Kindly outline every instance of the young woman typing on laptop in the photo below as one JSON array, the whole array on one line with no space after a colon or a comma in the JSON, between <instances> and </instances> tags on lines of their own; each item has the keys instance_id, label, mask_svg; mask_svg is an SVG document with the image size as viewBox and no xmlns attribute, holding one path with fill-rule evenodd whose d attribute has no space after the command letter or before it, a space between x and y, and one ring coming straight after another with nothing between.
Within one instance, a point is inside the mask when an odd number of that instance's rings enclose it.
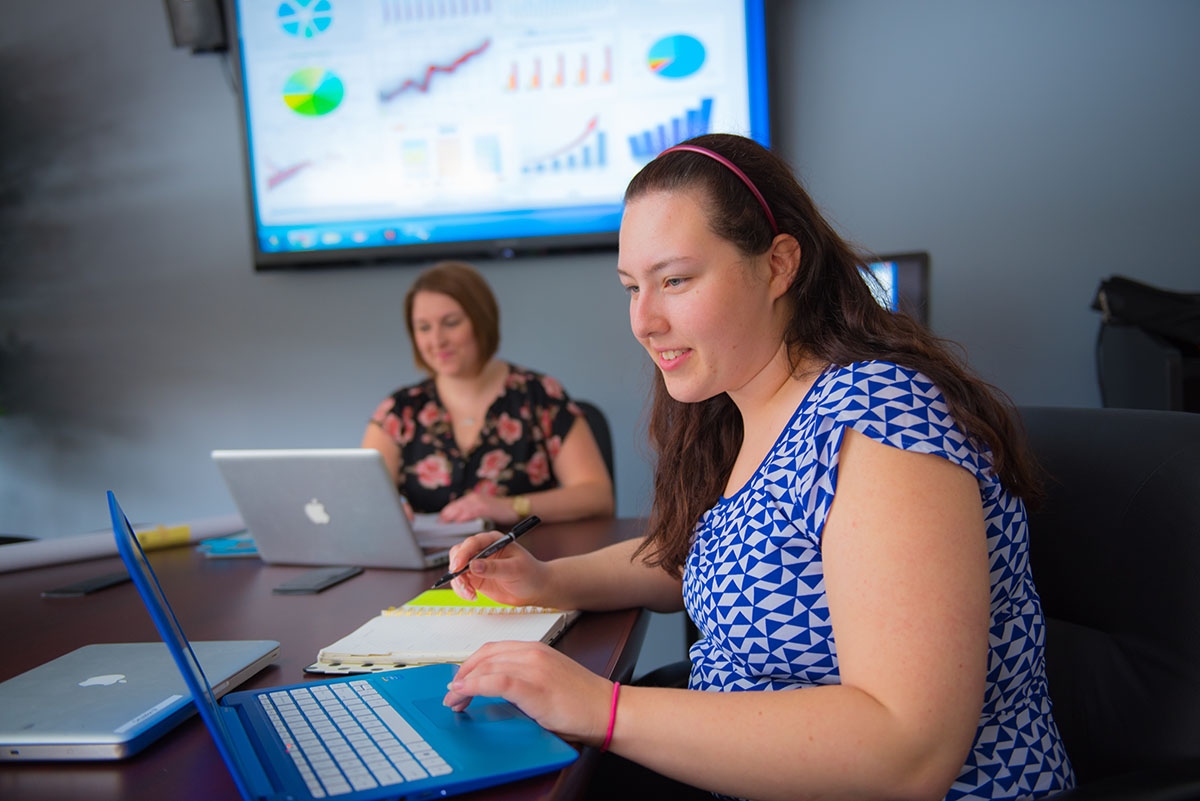
<instances>
[{"instance_id":1,"label":"young woman typing on laptop","mask_svg":"<svg viewBox=\"0 0 1200 801\"><path fill-rule=\"evenodd\" d=\"M617 269L628 292L632 330L658 368L649 432L657 454L654 504L646 537L585 555L542 563L516 543L486 559L469 559L499 535L479 533L451 551L450 570L471 566L453 585L467 598L479 590L498 601L596 611L639 604L661 612L686 608L702 635L692 647L689 689L614 685L545 645L507 642L486 645L464 662L444 701L462 710L474 695L506 697L544 726L569 738L610 750L629 761L601 761L599 786L620 766L644 765L638 784L648 797L687 797L701 789L744 798L1014 799L1039 797L1073 786L1072 772L1052 715L1044 671L1041 609L1028 564L1028 528L1023 499L1037 497L1036 471L1006 402L920 324L881 308L858 267L868 261L837 236L782 160L750 139L710 134L663 152L640 172L627 190Z\"/></svg>"},{"instance_id":2,"label":"young woman typing on laptop","mask_svg":"<svg viewBox=\"0 0 1200 801\"><path fill-rule=\"evenodd\" d=\"M614 514L612 481L588 422L556 379L495 358L499 343L499 310L492 291L478 271L462 262L442 262L420 274L405 297L405 318L416 366L431 376L417 385L400 388L378 406L367 427L361 446L380 451L400 490L415 512L438 512L445 523L482 518L507 526L535 512L546 523Z\"/></svg>"}]
</instances>

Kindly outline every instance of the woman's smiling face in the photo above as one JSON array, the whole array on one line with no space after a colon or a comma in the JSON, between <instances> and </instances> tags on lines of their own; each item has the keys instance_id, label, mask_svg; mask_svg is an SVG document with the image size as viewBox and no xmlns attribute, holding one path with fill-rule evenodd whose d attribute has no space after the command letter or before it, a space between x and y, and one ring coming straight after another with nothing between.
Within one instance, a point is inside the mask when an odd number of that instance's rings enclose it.
<instances>
[{"instance_id":1,"label":"woman's smiling face","mask_svg":"<svg viewBox=\"0 0 1200 801\"><path fill-rule=\"evenodd\" d=\"M620 232L618 275L630 295L631 330L661 371L669 394L680 402L699 402L723 392L736 393L754 379L778 352L781 341L765 257L746 257L732 243L711 232L698 193L686 192L653 192L638 197L626 206Z\"/></svg>"},{"instance_id":2,"label":"woman's smiling face","mask_svg":"<svg viewBox=\"0 0 1200 801\"><path fill-rule=\"evenodd\" d=\"M415 341L424 360L437 375L460 376L473 376L480 370L479 350L471 320L458 302L447 295L430 291L419 291L414 295L412 307L412 322Z\"/></svg>"}]
</instances>

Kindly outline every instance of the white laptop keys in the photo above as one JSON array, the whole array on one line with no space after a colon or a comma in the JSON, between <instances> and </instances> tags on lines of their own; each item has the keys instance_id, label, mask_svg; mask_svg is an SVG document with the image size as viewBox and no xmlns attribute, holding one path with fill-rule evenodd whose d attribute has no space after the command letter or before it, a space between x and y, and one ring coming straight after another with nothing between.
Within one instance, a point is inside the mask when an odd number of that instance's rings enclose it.
<instances>
[{"instance_id":1,"label":"white laptop keys","mask_svg":"<svg viewBox=\"0 0 1200 801\"><path fill-rule=\"evenodd\" d=\"M113 760L133 755L196 711L190 693L164 642L95 644L84 646L0 683L0 761ZM270 664L279 655L278 641L196 641L192 646L218 697Z\"/></svg>"},{"instance_id":2,"label":"white laptop keys","mask_svg":"<svg viewBox=\"0 0 1200 801\"><path fill-rule=\"evenodd\" d=\"M438 524L435 515L423 515L410 524L400 496L379 453L373 449L344 449L213 450L212 456L264 562L271 564L344 565L390 568L425 569L447 563L449 547L460 538L488 527L483 519L453 524Z\"/></svg>"}]
</instances>

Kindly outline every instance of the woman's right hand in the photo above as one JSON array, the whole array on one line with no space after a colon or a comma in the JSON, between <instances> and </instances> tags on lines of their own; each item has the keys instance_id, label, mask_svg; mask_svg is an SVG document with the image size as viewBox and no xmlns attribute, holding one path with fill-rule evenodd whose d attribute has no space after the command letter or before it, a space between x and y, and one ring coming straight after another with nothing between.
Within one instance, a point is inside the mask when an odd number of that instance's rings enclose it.
<instances>
[{"instance_id":1,"label":"woman's right hand","mask_svg":"<svg viewBox=\"0 0 1200 801\"><path fill-rule=\"evenodd\" d=\"M471 536L450 549L448 572L455 572L470 564L469 570L453 580L451 586L461 598L472 600L478 591L498 602L517 606L536 604L545 584L547 567L545 563L537 559L517 543L511 543L498 552L483 559L470 560L485 548L503 536L499 531L490 531Z\"/></svg>"}]
</instances>

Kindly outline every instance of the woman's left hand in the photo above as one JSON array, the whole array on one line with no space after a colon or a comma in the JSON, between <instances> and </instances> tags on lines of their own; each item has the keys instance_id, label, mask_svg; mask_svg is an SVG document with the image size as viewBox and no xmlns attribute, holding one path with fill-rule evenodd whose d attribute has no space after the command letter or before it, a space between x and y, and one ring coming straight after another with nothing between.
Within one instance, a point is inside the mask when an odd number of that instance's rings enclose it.
<instances>
[{"instance_id":1,"label":"woman's left hand","mask_svg":"<svg viewBox=\"0 0 1200 801\"><path fill-rule=\"evenodd\" d=\"M608 726L613 683L591 672L560 652L542 643L505 641L485 644L462 664L445 697L444 704L457 711L463 711L474 696L503 697L543 727L566 739L598 746L603 742Z\"/></svg>"},{"instance_id":2,"label":"woman's left hand","mask_svg":"<svg viewBox=\"0 0 1200 801\"><path fill-rule=\"evenodd\" d=\"M459 522L478 518L482 518L498 525L508 525L519 521L510 498L485 495L472 491L446 505L439 513L440 520L444 522Z\"/></svg>"}]
</instances>

